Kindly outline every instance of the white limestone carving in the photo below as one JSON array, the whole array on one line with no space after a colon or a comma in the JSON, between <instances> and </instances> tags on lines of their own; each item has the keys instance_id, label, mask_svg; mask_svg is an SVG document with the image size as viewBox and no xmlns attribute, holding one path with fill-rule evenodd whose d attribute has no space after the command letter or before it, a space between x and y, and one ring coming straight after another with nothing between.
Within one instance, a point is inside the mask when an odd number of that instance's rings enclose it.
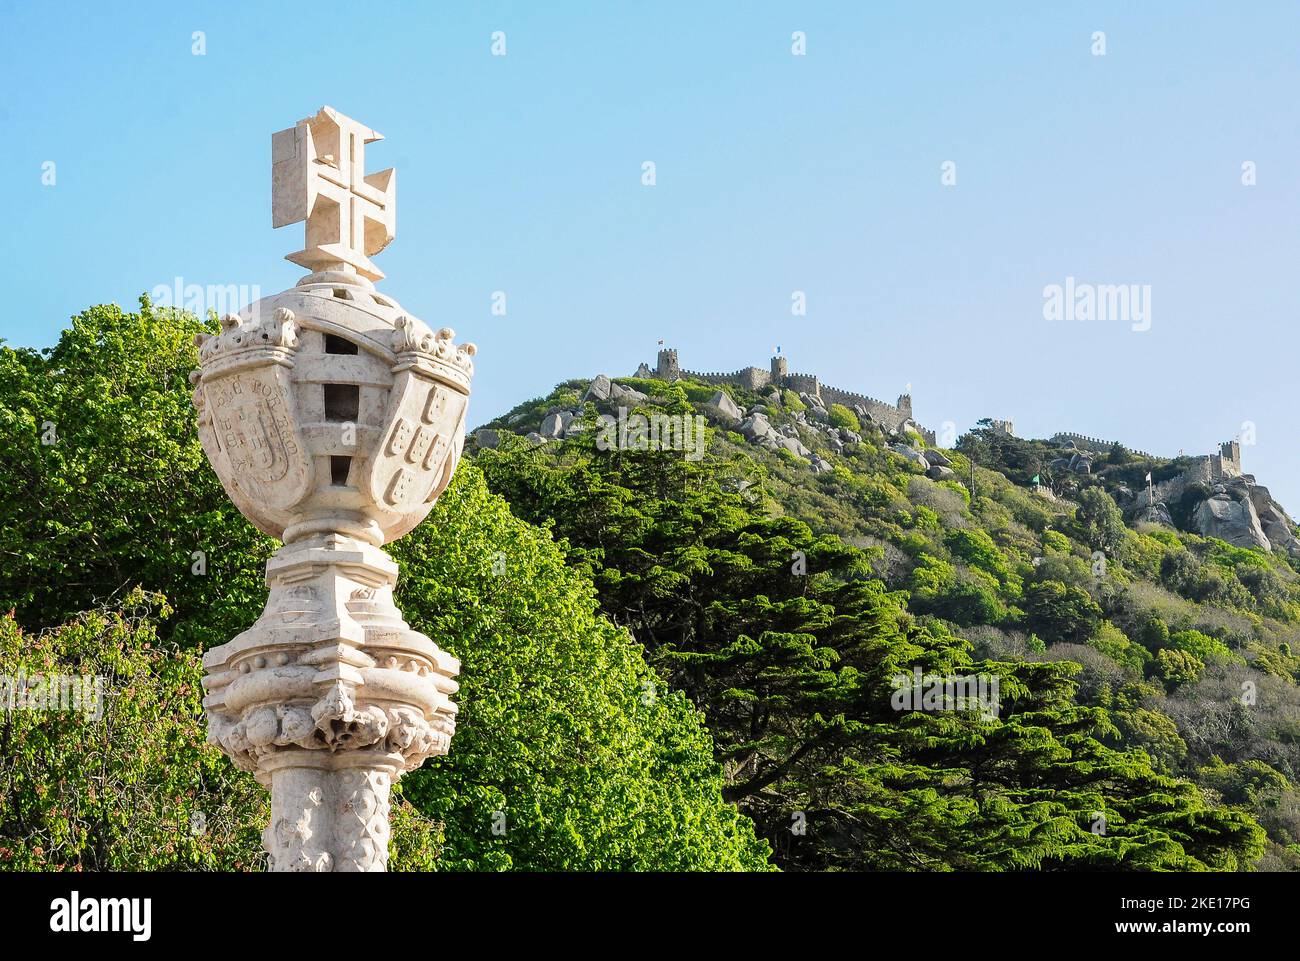
<instances>
[{"instance_id":1,"label":"white limestone carving","mask_svg":"<svg viewBox=\"0 0 1300 961\"><path fill-rule=\"evenodd\" d=\"M328 270L343 263L368 280L378 281L385 275L369 260L394 239L396 227L395 209L396 175L392 168L367 176L364 171L364 145L384 139L382 135L325 106L316 115L272 136L273 227L306 221L306 249L286 255L286 259L314 271Z\"/></svg>"},{"instance_id":2,"label":"white limestone carving","mask_svg":"<svg viewBox=\"0 0 1300 961\"><path fill-rule=\"evenodd\" d=\"M355 190L363 172L359 145L379 136L325 107L315 118L274 136L276 225L307 218L309 249L289 258L317 269L294 287L222 320L222 333L198 337L201 368L191 375L201 446L233 502L256 527L284 542L267 565L268 602L253 627L203 656L209 739L272 791L272 819L263 836L275 871L385 870L387 854L389 792L392 782L430 757L447 753L455 727L458 661L427 636L411 629L392 600L399 570L381 547L420 524L449 482L461 455L475 347L456 344L450 328L435 331L374 290L372 278L381 276L365 258L392 238L392 171L362 180L384 205L377 221L361 214L349 241L314 243L313 217L333 223L330 207L343 178ZM326 139L336 152L322 155Z\"/></svg>"}]
</instances>

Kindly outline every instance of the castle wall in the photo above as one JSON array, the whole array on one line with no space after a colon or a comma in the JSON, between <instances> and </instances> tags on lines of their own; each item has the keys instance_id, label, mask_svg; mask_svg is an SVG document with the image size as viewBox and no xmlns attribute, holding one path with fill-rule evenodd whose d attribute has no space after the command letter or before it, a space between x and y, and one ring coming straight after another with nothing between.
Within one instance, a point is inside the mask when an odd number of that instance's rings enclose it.
<instances>
[{"instance_id":1,"label":"castle wall","mask_svg":"<svg viewBox=\"0 0 1300 961\"><path fill-rule=\"evenodd\" d=\"M770 371L750 366L739 371L725 372L706 372L683 370L678 365L677 350L670 348L659 350L658 362L653 376L666 380L674 380L683 377L713 385L735 384L754 391L773 385L818 397L824 404L839 403L851 409L862 406L877 423L891 430L897 430L912 417L912 404L910 395L901 395L896 406L866 395L822 385L817 375L802 373L787 373L787 360L783 357L773 358ZM936 443L936 433L917 426L926 442L932 446Z\"/></svg>"},{"instance_id":2,"label":"castle wall","mask_svg":"<svg viewBox=\"0 0 1300 961\"><path fill-rule=\"evenodd\" d=\"M782 386L793 391L807 393L811 395L820 396L820 385L819 380L815 375L795 373L786 375L783 379Z\"/></svg>"},{"instance_id":3,"label":"castle wall","mask_svg":"<svg viewBox=\"0 0 1300 961\"><path fill-rule=\"evenodd\" d=\"M1191 463L1179 478L1186 483L1198 482L1211 484L1242 475L1239 441L1231 441L1222 443L1219 454L1203 455L1190 458ZM1050 439L1055 443L1074 442L1076 448L1096 454L1107 454L1115 442L1070 432L1059 432ZM1126 450L1139 457L1154 457L1147 452L1121 445Z\"/></svg>"},{"instance_id":4,"label":"castle wall","mask_svg":"<svg viewBox=\"0 0 1300 961\"><path fill-rule=\"evenodd\" d=\"M721 385L728 384L734 384L742 386L750 390L757 390L768 385L771 381L770 373L755 367L749 367L739 371L729 372L701 372L686 370L677 372L679 376L711 384Z\"/></svg>"},{"instance_id":5,"label":"castle wall","mask_svg":"<svg viewBox=\"0 0 1300 961\"><path fill-rule=\"evenodd\" d=\"M875 421L886 426L892 430L896 430L911 416L910 405L910 397L907 410L859 393L841 390L837 388L822 386L821 395L824 404L838 403L851 409L857 406L865 408Z\"/></svg>"},{"instance_id":6,"label":"castle wall","mask_svg":"<svg viewBox=\"0 0 1300 961\"><path fill-rule=\"evenodd\" d=\"M1097 454L1108 454L1116 442L1088 436L1072 432L1058 432L1050 438L1051 442L1061 444L1069 441L1073 441L1077 449ZM1153 457L1150 453L1132 448L1124 444L1119 445L1132 454L1141 457Z\"/></svg>"},{"instance_id":7,"label":"castle wall","mask_svg":"<svg viewBox=\"0 0 1300 961\"><path fill-rule=\"evenodd\" d=\"M1238 451L1236 461L1221 454L1208 455L1196 458L1194 468L1197 479L1210 483L1217 483L1230 478L1241 476L1240 460Z\"/></svg>"}]
</instances>

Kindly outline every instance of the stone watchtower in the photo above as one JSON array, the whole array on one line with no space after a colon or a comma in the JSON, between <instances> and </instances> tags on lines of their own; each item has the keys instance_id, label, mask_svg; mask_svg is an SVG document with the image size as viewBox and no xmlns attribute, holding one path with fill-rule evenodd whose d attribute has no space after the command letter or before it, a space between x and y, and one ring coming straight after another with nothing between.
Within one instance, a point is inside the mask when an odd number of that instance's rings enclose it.
<instances>
[{"instance_id":1,"label":"stone watchtower","mask_svg":"<svg viewBox=\"0 0 1300 961\"><path fill-rule=\"evenodd\" d=\"M670 348L658 350L656 374L661 379L671 381L681 378L677 350Z\"/></svg>"},{"instance_id":2,"label":"stone watchtower","mask_svg":"<svg viewBox=\"0 0 1300 961\"><path fill-rule=\"evenodd\" d=\"M788 373L788 363L786 358L780 355L776 355L772 357L770 369L771 373L771 381L773 385L781 386Z\"/></svg>"},{"instance_id":3,"label":"stone watchtower","mask_svg":"<svg viewBox=\"0 0 1300 961\"><path fill-rule=\"evenodd\" d=\"M1239 441L1233 440L1221 444L1221 455L1226 472L1237 475L1241 475L1241 449Z\"/></svg>"}]
</instances>

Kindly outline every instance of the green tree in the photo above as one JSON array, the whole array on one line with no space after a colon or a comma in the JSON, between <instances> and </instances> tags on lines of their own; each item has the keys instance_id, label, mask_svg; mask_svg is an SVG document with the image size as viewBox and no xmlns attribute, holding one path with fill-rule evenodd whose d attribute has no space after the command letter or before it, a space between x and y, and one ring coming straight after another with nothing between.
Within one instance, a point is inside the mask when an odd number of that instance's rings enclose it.
<instances>
[{"instance_id":1,"label":"green tree","mask_svg":"<svg viewBox=\"0 0 1300 961\"><path fill-rule=\"evenodd\" d=\"M1157 673L1171 687L1194 683L1199 680L1204 671L1204 662L1193 654L1170 648L1157 651L1156 659Z\"/></svg>"},{"instance_id":2,"label":"green tree","mask_svg":"<svg viewBox=\"0 0 1300 961\"><path fill-rule=\"evenodd\" d=\"M1079 496L1079 504L1076 514L1076 522L1079 526L1082 539L1093 549L1113 554L1123 542L1126 531L1122 513L1109 494L1099 487L1088 487Z\"/></svg>"},{"instance_id":3,"label":"green tree","mask_svg":"<svg viewBox=\"0 0 1300 961\"><path fill-rule=\"evenodd\" d=\"M1170 641L1170 631L1165 621L1155 613L1150 613L1144 618L1136 635L1136 640L1144 646L1149 652L1154 653L1168 646Z\"/></svg>"},{"instance_id":4,"label":"green tree","mask_svg":"<svg viewBox=\"0 0 1300 961\"><path fill-rule=\"evenodd\" d=\"M1100 625L1103 612L1087 592L1080 588L1052 580L1044 580L1031 585L1026 589L1023 604L1029 627L1051 643L1059 641L1081 643L1093 635Z\"/></svg>"},{"instance_id":5,"label":"green tree","mask_svg":"<svg viewBox=\"0 0 1300 961\"><path fill-rule=\"evenodd\" d=\"M844 428L857 432L861 431L861 425L855 413L845 405L832 402L828 411L828 418L831 424L837 427Z\"/></svg>"},{"instance_id":6,"label":"green tree","mask_svg":"<svg viewBox=\"0 0 1300 961\"><path fill-rule=\"evenodd\" d=\"M154 607L162 617L170 613L160 599L133 592L123 599L125 611L90 612L52 630L26 634L10 616L0 618L0 673L44 691L48 678L72 680L60 710L41 697L39 709L5 710L0 716L0 816L0 870L251 870L263 865L258 823L270 813L265 792L205 742L200 663L196 654L160 644L150 616ZM90 696L71 700L73 690Z\"/></svg>"},{"instance_id":7,"label":"green tree","mask_svg":"<svg viewBox=\"0 0 1300 961\"><path fill-rule=\"evenodd\" d=\"M404 789L420 811L447 824L444 864L469 869L495 867L601 870L751 870L765 867L769 847L755 838L752 824L721 798L724 784L701 713L646 666L639 646L598 614L590 580L564 563L564 555L546 532L515 518L502 500L488 492L478 469L464 464L426 522L391 547L404 572L396 600L411 623L453 651L462 661L459 721L451 752L405 778Z\"/></svg>"},{"instance_id":8,"label":"green tree","mask_svg":"<svg viewBox=\"0 0 1300 961\"><path fill-rule=\"evenodd\" d=\"M1213 658L1238 661L1242 660L1236 655L1220 640L1193 629L1188 629L1171 634L1169 641L1171 648L1194 655L1203 662Z\"/></svg>"}]
</instances>

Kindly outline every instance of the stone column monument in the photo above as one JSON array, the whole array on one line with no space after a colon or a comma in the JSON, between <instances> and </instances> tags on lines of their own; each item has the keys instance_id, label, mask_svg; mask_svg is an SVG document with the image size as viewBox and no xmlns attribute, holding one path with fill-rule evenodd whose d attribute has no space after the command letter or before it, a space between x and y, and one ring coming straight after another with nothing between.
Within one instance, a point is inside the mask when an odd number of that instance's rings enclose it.
<instances>
[{"instance_id":1,"label":"stone column monument","mask_svg":"<svg viewBox=\"0 0 1300 961\"><path fill-rule=\"evenodd\" d=\"M258 529L284 542L266 566L269 596L264 612L249 629L203 656L209 739L271 791L273 813L263 837L275 871L383 871L387 860L390 786L402 773L448 751L455 724L458 661L407 625L392 599L398 568L381 547L420 524L449 482L461 455L475 346L454 344L451 329L432 330L373 286L383 275L370 260L395 237L395 171L365 175L364 147L382 136L327 107L272 138L274 226L306 221L306 248L285 258L312 271L293 287L221 320L222 333L197 337L202 368L191 375L201 445L232 501Z\"/></svg>"}]
</instances>

